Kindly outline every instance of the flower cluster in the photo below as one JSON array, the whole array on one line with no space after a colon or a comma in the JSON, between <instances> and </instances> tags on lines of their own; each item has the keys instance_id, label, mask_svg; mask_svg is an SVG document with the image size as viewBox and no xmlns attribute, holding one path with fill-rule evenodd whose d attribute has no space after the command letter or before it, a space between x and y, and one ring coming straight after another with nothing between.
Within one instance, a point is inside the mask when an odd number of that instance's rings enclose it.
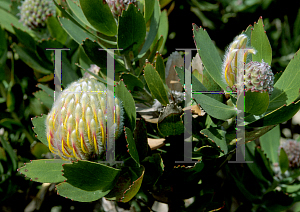
<instances>
[{"instance_id":1,"label":"flower cluster","mask_svg":"<svg viewBox=\"0 0 300 212\"><path fill-rule=\"evenodd\" d=\"M113 13L113 15L117 17L117 16L121 15L123 10L125 10L130 3L136 3L136 0L106 0L110 8L112 13Z\"/></svg>"},{"instance_id":2,"label":"flower cluster","mask_svg":"<svg viewBox=\"0 0 300 212\"><path fill-rule=\"evenodd\" d=\"M273 90L274 76L271 69L269 65L263 61L257 62L252 61L246 64L247 56L250 54L254 54L257 52L252 48L247 48L248 37L242 33L241 35L237 36L234 40L229 46L224 58L223 67L223 74L229 89L233 91L237 91L239 89L243 89L262 92L267 90L270 95Z\"/></svg>"},{"instance_id":3,"label":"flower cluster","mask_svg":"<svg viewBox=\"0 0 300 212\"><path fill-rule=\"evenodd\" d=\"M299 168L300 166L300 142L296 141L297 140L288 139L281 144L279 148L279 153L281 148L283 148L285 151L288 157L289 161L289 166L292 168Z\"/></svg>"},{"instance_id":4,"label":"flower cluster","mask_svg":"<svg viewBox=\"0 0 300 212\"><path fill-rule=\"evenodd\" d=\"M44 27L46 23L47 18L50 16L55 15L56 12L54 3L50 0L25 0L19 8L20 12L19 14L20 16L20 22L22 22L24 26L26 26L31 29L35 29Z\"/></svg>"},{"instance_id":5,"label":"flower cluster","mask_svg":"<svg viewBox=\"0 0 300 212\"><path fill-rule=\"evenodd\" d=\"M272 72L271 68L268 64L263 61L261 63L259 62L252 61L247 64L245 70L245 86L246 90L257 91L266 91L270 94L271 94L274 88L273 89L274 80L274 76Z\"/></svg>"},{"instance_id":6,"label":"flower cluster","mask_svg":"<svg viewBox=\"0 0 300 212\"><path fill-rule=\"evenodd\" d=\"M106 90L106 86L102 83L93 78L83 78L72 83L61 93L59 98L55 102L46 120L46 126L47 138L50 151L64 159L73 160L78 159L83 160L88 159L92 156L96 155L100 155L104 153L106 149L106 140L108 136L106 131L107 127L110 131L115 129L115 140L120 135L123 124L123 111L121 103L118 98L110 97L114 95L111 92ZM112 126L106 126L111 122Z\"/></svg>"}]
</instances>

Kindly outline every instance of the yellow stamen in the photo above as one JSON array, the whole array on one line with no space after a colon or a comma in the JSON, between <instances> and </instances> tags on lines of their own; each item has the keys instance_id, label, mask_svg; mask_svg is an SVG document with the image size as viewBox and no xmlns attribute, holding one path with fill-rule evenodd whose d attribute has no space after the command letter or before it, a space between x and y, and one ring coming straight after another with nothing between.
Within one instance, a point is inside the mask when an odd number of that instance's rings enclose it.
<instances>
[{"instance_id":1,"label":"yellow stamen","mask_svg":"<svg viewBox=\"0 0 300 212\"><path fill-rule=\"evenodd\" d=\"M103 126L102 124L101 127L102 139L102 143L105 147L105 138Z\"/></svg>"},{"instance_id":2,"label":"yellow stamen","mask_svg":"<svg viewBox=\"0 0 300 212\"><path fill-rule=\"evenodd\" d=\"M95 134L94 136L94 140L95 152L98 153L97 143L96 136Z\"/></svg>"},{"instance_id":3,"label":"yellow stamen","mask_svg":"<svg viewBox=\"0 0 300 212\"><path fill-rule=\"evenodd\" d=\"M80 159L77 155L75 150L76 146L76 136L77 136L75 131L73 130L71 134L71 138L72 146L73 154L76 159ZM75 148L73 147L75 144Z\"/></svg>"},{"instance_id":4,"label":"yellow stamen","mask_svg":"<svg viewBox=\"0 0 300 212\"><path fill-rule=\"evenodd\" d=\"M69 142L70 138L69 140L69 134L70 134L68 130L67 137L67 144L70 149L72 149L71 145L70 144L70 140Z\"/></svg>"},{"instance_id":5,"label":"yellow stamen","mask_svg":"<svg viewBox=\"0 0 300 212\"><path fill-rule=\"evenodd\" d=\"M93 145L90 135L90 128L88 123L87 125L88 135L88 139L91 145Z\"/></svg>"},{"instance_id":6,"label":"yellow stamen","mask_svg":"<svg viewBox=\"0 0 300 212\"><path fill-rule=\"evenodd\" d=\"M81 159L77 157L79 156L77 156L74 148L73 149L73 154L76 159L79 159Z\"/></svg>"},{"instance_id":7,"label":"yellow stamen","mask_svg":"<svg viewBox=\"0 0 300 212\"><path fill-rule=\"evenodd\" d=\"M52 153L56 154L57 153L53 147L52 148L51 141L51 136L49 135L47 139L48 141L49 149Z\"/></svg>"},{"instance_id":8,"label":"yellow stamen","mask_svg":"<svg viewBox=\"0 0 300 212\"><path fill-rule=\"evenodd\" d=\"M76 120L75 125L75 129L77 135L78 127L78 120Z\"/></svg>"},{"instance_id":9,"label":"yellow stamen","mask_svg":"<svg viewBox=\"0 0 300 212\"><path fill-rule=\"evenodd\" d=\"M69 115L67 115L64 121L64 125L63 123L64 129L66 129L66 125Z\"/></svg>"},{"instance_id":10,"label":"yellow stamen","mask_svg":"<svg viewBox=\"0 0 300 212\"><path fill-rule=\"evenodd\" d=\"M53 128L55 131L55 124L56 120L55 117L56 119L55 114L54 112L53 116L52 120L53 118Z\"/></svg>"},{"instance_id":11,"label":"yellow stamen","mask_svg":"<svg viewBox=\"0 0 300 212\"><path fill-rule=\"evenodd\" d=\"M84 148L83 143L83 137L82 139L83 135L79 136L82 138L80 138L81 142L81 148L84 153L88 153L87 152Z\"/></svg>"},{"instance_id":12,"label":"yellow stamen","mask_svg":"<svg viewBox=\"0 0 300 212\"><path fill-rule=\"evenodd\" d=\"M71 155L67 154L64 147L64 142L62 138L62 150L64 155L68 157L73 157Z\"/></svg>"}]
</instances>

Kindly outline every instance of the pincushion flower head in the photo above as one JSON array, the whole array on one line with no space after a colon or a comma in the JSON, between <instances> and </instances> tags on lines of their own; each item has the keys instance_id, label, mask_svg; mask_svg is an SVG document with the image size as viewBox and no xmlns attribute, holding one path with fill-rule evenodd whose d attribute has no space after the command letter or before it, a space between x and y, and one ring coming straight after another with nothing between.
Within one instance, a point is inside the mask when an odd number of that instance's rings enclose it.
<instances>
[{"instance_id":1,"label":"pincushion flower head","mask_svg":"<svg viewBox=\"0 0 300 212\"><path fill-rule=\"evenodd\" d=\"M20 12L19 14L20 16L20 22L22 22L24 26L26 26L31 29L36 29L45 27L47 18L53 15L55 15L56 12L54 3L50 0L24 0L19 8Z\"/></svg>"},{"instance_id":2,"label":"pincushion flower head","mask_svg":"<svg viewBox=\"0 0 300 212\"><path fill-rule=\"evenodd\" d=\"M267 91L270 95L273 90L274 78L271 68L268 64L263 61L259 62L252 61L246 64L247 56L250 54L256 54L256 51L252 48L247 47L248 37L242 33L241 35L237 36L234 40L229 46L224 58L223 67L223 78L225 79L229 89L233 91L237 91L239 89L244 89L254 91L258 91L260 92Z\"/></svg>"},{"instance_id":3,"label":"pincushion flower head","mask_svg":"<svg viewBox=\"0 0 300 212\"><path fill-rule=\"evenodd\" d=\"M105 85L94 78L83 78L70 84L67 88L63 90L59 97L55 102L46 120L46 131L49 149L53 153L60 156L61 158L69 160L86 160L96 155L97 156L104 154L106 147L107 133L106 129L109 128L110 131L115 130L115 140L121 134L123 125L123 112L122 105L119 99L113 97L113 93L107 90ZM109 119L112 126L107 126ZM107 93L111 95L106 95Z\"/></svg>"}]
</instances>

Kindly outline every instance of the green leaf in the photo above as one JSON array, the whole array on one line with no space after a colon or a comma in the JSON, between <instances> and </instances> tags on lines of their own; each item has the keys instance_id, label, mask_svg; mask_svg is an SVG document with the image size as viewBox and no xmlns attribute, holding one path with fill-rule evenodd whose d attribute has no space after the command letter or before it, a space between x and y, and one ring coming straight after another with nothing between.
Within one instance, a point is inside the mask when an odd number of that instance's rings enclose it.
<instances>
[{"instance_id":1,"label":"green leaf","mask_svg":"<svg viewBox=\"0 0 300 212\"><path fill-rule=\"evenodd\" d=\"M13 44L12 48L17 52L22 60L23 61L30 67L36 71L43 74L49 74L54 72L45 68L39 64L39 60L36 55L26 50L26 49L15 44Z\"/></svg>"},{"instance_id":2,"label":"green leaf","mask_svg":"<svg viewBox=\"0 0 300 212\"><path fill-rule=\"evenodd\" d=\"M96 37L86 32L80 27L72 21L66 18L62 17L63 18L59 18L59 20L62 26L65 30L78 44L82 44L85 39L88 38L92 40L96 40Z\"/></svg>"},{"instance_id":3,"label":"green leaf","mask_svg":"<svg viewBox=\"0 0 300 212\"><path fill-rule=\"evenodd\" d=\"M91 65L92 64L94 63L88 58L88 57L85 53L83 47L81 46L80 45L79 61L80 67L84 69L89 69Z\"/></svg>"},{"instance_id":4,"label":"green leaf","mask_svg":"<svg viewBox=\"0 0 300 212\"><path fill-rule=\"evenodd\" d=\"M115 184L115 181L119 174L120 170L104 165L104 164L87 161L82 161L80 160L71 164L65 164L63 167L64 177L67 178L67 183L72 185L83 190L90 191L95 191L100 190L104 192L112 189Z\"/></svg>"},{"instance_id":5,"label":"green leaf","mask_svg":"<svg viewBox=\"0 0 300 212\"><path fill-rule=\"evenodd\" d=\"M143 161L143 159L147 156L148 152L148 141L147 128L144 120L142 119L137 119L135 132L134 130L133 134L137 151L139 154L139 161Z\"/></svg>"},{"instance_id":6,"label":"green leaf","mask_svg":"<svg viewBox=\"0 0 300 212\"><path fill-rule=\"evenodd\" d=\"M164 10L161 12L159 26L158 31L156 36L156 40L158 40L161 36L163 37L163 41L161 47L156 51L159 51L161 54L164 48L165 44L165 43L168 37L169 25L168 19L167 10Z\"/></svg>"},{"instance_id":7,"label":"green leaf","mask_svg":"<svg viewBox=\"0 0 300 212\"><path fill-rule=\"evenodd\" d=\"M236 185L238 189L249 201L253 201L257 200L257 196L252 194L247 187L249 186L243 182L243 176L236 176L239 174L233 174L233 172L236 173L238 173L237 168L237 166L231 166L236 170L230 170L232 178L233 178ZM246 211L244 210L246 209L241 209L243 210L236 210L236 212ZM257 185L257 181L254 181L255 185ZM241 205L240 207L237 209L240 209ZM247 206L246 207L248 210ZM227 168L228 166L225 168ZM245 206L244 204L243 206Z\"/></svg>"},{"instance_id":8,"label":"green leaf","mask_svg":"<svg viewBox=\"0 0 300 212\"><path fill-rule=\"evenodd\" d=\"M285 171L287 171L289 167L289 160L287 155L284 149L282 148L280 149L279 160L279 164L281 171L281 173L285 173Z\"/></svg>"},{"instance_id":9,"label":"green leaf","mask_svg":"<svg viewBox=\"0 0 300 212\"><path fill-rule=\"evenodd\" d=\"M248 43L251 43L251 35L253 28L252 24L251 26L250 24L243 33L248 37ZM247 57L246 63L247 63L251 61L252 61L252 54L248 54Z\"/></svg>"},{"instance_id":10,"label":"green leaf","mask_svg":"<svg viewBox=\"0 0 300 212\"><path fill-rule=\"evenodd\" d=\"M142 48L137 57L138 58L142 58L146 53L155 39L155 38L157 34L158 29L160 20L160 9L159 2L155 0L154 10L151 18L150 29L150 30L147 35L146 40Z\"/></svg>"},{"instance_id":11,"label":"green leaf","mask_svg":"<svg viewBox=\"0 0 300 212\"><path fill-rule=\"evenodd\" d=\"M139 158L139 154L138 154L134 138L133 139L133 134L131 130L130 129L126 127L125 130L125 137L128 145L127 149L128 148L129 153L134 160L135 160L138 165L139 167L140 165Z\"/></svg>"},{"instance_id":12,"label":"green leaf","mask_svg":"<svg viewBox=\"0 0 300 212\"><path fill-rule=\"evenodd\" d=\"M136 114L135 103L133 98L131 94L129 93L124 84L122 81L119 82L115 88L115 94L122 102L123 107L124 109L125 121L124 126L126 126L132 130L130 131L134 131L136 124Z\"/></svg>"},{"instance_id":13,"label":"green leaf","mask_svg":"<svg viewBox=\"0 0 300 212\"><path fill-rule=\"evenodd\" d=\"M219 129L215 127L209 127L211 128L204 129L199 132L202 133L208 137L211 140L221 149L224 154L226 154L228 153L228 149L225 137L226 131Z\"/></svg>"},{"instance_id":14,"label":"green leaf","mask_svg":"<svg viewBox=\"0 0 300 212\"><path fill-rule=\"evenodd\" d=\"M214 94L209 94L207 95L221 102L223 101L223 95L221 94L216 94L219 93L217 92L222 90L221 88L214 80L210 75L206 69L204 66L203 71L203 85L207 90L208 91L216 91L216 93Z\"/></svg>"},{"instance_id":15,"label":"green leaf","mask_svg":"<svg viewBox=\"0 0 300 212\"><path fill-rule=\"evenodd\" d=\"M123 53L133 50L131 51L136 51L144 41L146 34L146 25L143 16L133 4L129 4L127 10L122 12L122 16L119 17L118 30L118 49L124 49L120 51Z\"/></svg>"},{"instance_id":16,"label":"green leaf","mask_svg":"<svg viewBox=\"0 0 300 212\"><path fill-rule=\"evenodd\" d=\"M35 92L34 95L37 99L49 109L51 109L54 102L54 98L50 96L45 92L40 90L40 91Z\"/></svg>"},{"instance_id":17,"label":"green leaf","mask_svg":"<svg viewBox=\"0 0 300 212\"><path fill-rule=\"evenodd\" d=\"M277 125L272 125L270 126L260 127L255 129L251 131L246 131L245 134L245 142L253 141L254 140L258 138L266 133L275 127ZM232 145L236 145L236 132L234 129L234 132L227 132L226 137L227 142L229 142L231 146Z\"/></svg>"},{"instance_id":18,"label":"green leaf","mask_svg":"<svg viewBox=\"0 0 300 212\"><path fill-rule=\"evenodd\" d=\"M148 21L151 17L153 13L155 4L155 0L150 0L143 2L145 3L144 6L144 15L145 23L149 22Z\"/></svg>"},{"instance_id":19,"label":"green leaf","mask_svg":"<svg viewBox=\"0 0 300 212\"><path fill-rule=\"evenodd\" d=\"M155 59L154 57L155 68L158 73L159 73L160 78L161 78L163 83L165 84L166 80L165 79L165 67L163 59L161 55L160 54L156 54Z\"/></svg>"},{"instance_id":20,"label":"green leaf","mask_svg":"<svg viewBox=\"0 0 300 212\"><path fill-rule=\"evenodd\" d=\"M63 27L66 31L78 44L79 44L83 43L80 41L86 40L84 39L89 38L92 40L98 40L100 46L101 44L102 48L112 48L116 47L117 42L102 38L103 36L99 33L97 36L86 27L84 25L79 19L77 19L69 14L66 10L61 7L61 5L58 5L55 0L54 1L54 2L57 8L62 12L63 16L64 17L59 19L60 21L64 19L65 18L70 21L65 21L65 25L63 25ZM113 37L108 37L111 38Z\"/></svg>"},{"instance_id":21,"label":"green leaf","mask_svg":"<svg viewBox=\"0 0 300 212\"><path fill-rule=\"evenodd\" d=\"M10 3L9 7L10 6L9 12L13 15L17 17L19 17L18 15L20 12L19 6L20 7L22 3L21 0L11 0Z\"/></svg>"},{"instance_id":22,"label":"green leaf","mask_svg":"<svg viewBox=\"0 0 300 212\"><path fill-rule=\"evenodd\" d=\"M286 187L285 188L287 193L293 193L300 190L300 184L295 184L297 185L286 185Z\"/></svg>"},{"instance_id":23,"label":"green leaf","mask_svg":"<svg viewBox=\"0 0 300 212\"><path fill-rule=\"evenodd\" d=\"M50 152L49 148L42 143L40 142L33 142L31 146L31 149L30 150L33 155L38 159L40 159L44 158L46 153Z\"/></svg>"},{"instance_id":24,"label":"green leaf","mask_svg":"<svg viewBox=\"0 0 300 212\"><path fill-rule=\"evenodd\" d=\"M192 74L192 80L193 90L194 94L198 94L195 92L208 91L206 87ZM184 86L185 73L184 68L185 67L177 67L176 65L175 69L176 73L177 73L180 80L181 85ZM213 97L213 95L209 94L208 95L208 96Z\"/></svg>"},{"instance_id":25,"label":"green leaf","mask_svg":"<svg viewBox=\"0 0 300 212\"><path fill-rule=\"evenodd\" d=\"M0 8L2 8L8 11L10 10L10 1L8 0L0 0Z\"/></svg>"},{"instance_id":26,"label":"green leaf","mask_svg":"<svg viewBox=\"0 0 300 212\"><path fill-rule=\"evenodd\" d=\"M233 117L237 115L237 111L234 108L224 104L206 95L201 93L196 93L198 94L193 94L193 97L200 106L211 116L218 119L224 120L224 121Z\"/></svg>"},{"instance_id":27,"label":"green leaf","mask_svg":"<svg viewBox=\"0 0 300 212\"><path fill-rule=\"evenodd\" d=\"M29 29L24 26L23 25L17 18L8 12L0 8L0 25L10 32L14 34L14 31L13 26L20 29L21 30L25 31L29 31ZM32 35L34 33L30 32L28 32Z\"/></svg>"},{"instance_id":28,"label":"green leaf","mask_svg":"<svg viewBox=\"0 0 300 212\"><path fill-rule=\"evenodd\" d=\"M11 85L8 89L6 97L6 103L7 109L9 112L13 112L15 109L16 101L14 93L12 91L12 87Z\"/></svg>"},{"instance_id":29,"label":"green leaf","mask_svg":"<svg viewBox=\"0 0 300 212\"><path fill-rule=\"evenodd\" d=\"M104 34L109 36L113 36L117 34L117 26L113 16L108 5L105 1L99 0L80 0L80 4L84 14L87 19L92 26L100 32Z\"/></svg>"},{"instance_id":30,"label":"green leaf","mask_svg":"<svg viewBox=\"0 0 300 212\"><path fill-rule=\"evenodd\" d=\"M92 62L101 68L100 70L102 75L106 76L107 74L107 50L101 49L101 48L98 43L92 41L88 39L83 41L83 45L82 45L84 49L86 54ZM125 67L121 64L115 58L115 73L119 72L126 71Z\"/></svg>"},{"instance_id":31,"label":"green leaf","mask_svg":"<svg viewBox=\"0 0 300 212\"><path fill-rule=\"evenodd\" d=\"M5 34L5 32L0 26L0 71L2 66L3 67L6 63L7 57L7 42ZM4 73L3 73L1 74L0 75L0 80L2 80L2 76L4 79Z\"/></svg>"},{"instance_id":32,"label":"green leaf","mask_svg":"<svg viewBox=\"0 0 300 212\"><path fill-rule=\"evenodd\" d=\"M54 49L59 49L64 47L64 45L55 39L46 39L48 40L44 40L38 41L37 50L43 51L48 60L51 61L51 67L53 70L54 58ZM50 50L47 50L45 49L49 49Z\"/></svg>"},{"instance_id":33,"label":"green leaf","mask_svg":"<svg viewBox=\"0 0 300 212\"><path fill-rule=\"evenodd\" d=\"M133 181L129 187L127 188L123 194L124 195L120 198L120 202L124 202L124 203L129 201L136 195L140 188L142 183L145 171L144 167L142 165L141 167L142 172L141 175L137 179Z\"/></svg>"},{"instance_id":34,"label":"green leaf","mask_svg":"<svg viewBox=\"0 0 300 212\"><path fill-rule=\"evenodd\" d=\"M143 184L144 186L144 182L147 186L153 186L158 181L159 177L163 174L164 168L163 160L162 159L160 154L159 153L155 153L150 156L146 157L144 161L143 160L143 165L147 171L145 172Z\"/></svg>"},{"instance_id":35,"label":"green leaf","mask_svg":"<svg viewBox=\"0 0 300 212\"><path fill-rule=\"evenodd\" d=\"M217 158L220 154L220 152L215 148L211 146L205 145L207 146L202 146L194 152L193 151L193 155L192 159L200 160L204 157L205 158Z\"/></svg>"},{"instance_id":36,"label":"green leaf","mask_svg":"<svg viewBox=\"0 0 300 212\"><path fill-rule=\"evenodd\" d=\"M282 71L278 72L274 75L274 84L276 84L276 83L283 73Z\"/></svg>"},{"instance_id":37,"label":"green leaf","mask_svg":"<svg viewBox=\"0 0 300 212\"><path fill-rule=\"evenodd\" d=\"M18 165L17 160L18 162L18 159L16 153L11 146L5 139L2 135L0 135L0 139L2 146L8 154L10 158L12 163L12 168L14 172L17 169Z\"/></svg>"},{"instance_id":38,"label":"green leaf","mask_svg":"<svg viewBox=\"0 0 300 212\"><path fill-rule=\"evenodd\" d=\"M260 145L272 163L278 163L278 149L280 145L280 128L278 124L277 126L265 134L260 137Z\"/></svg>"},{"instance_id":39,"label":"green leaf","mask_svg":"<svg viewBox=\"0 0 300 212\"><path fill-rule=\"evenodd\" d=\"M4 118L0 120L0 125L7 128L11 130L15 129L19 127L21 128L23 126L20 122L13 119L8 118Z\"/></svg>"},{"instance_id":40,"label":"green leaf","mask_svg":"<svg viewBox=\"0 0 300 212\"><path fill-rule=\"evenodd\" d=\"M11 112L14 111L18 111L20 108L20 106L23 102L23 93L22 88L20 84L16 83L17 84L9 84L9 85L6 98L7 108L7 110Z\"/></svg>"},{"instance_id":41,"label":"green leaf","mask_svg":"<svg viewBox=\"0 0 300 212\"><path fill-rule=\"evenodd\" d=\"M66 9L68 8L63 7L63 6L60 1L62 0L53 0L54 3L57 9L60 10L61 13L60 13L62 17L64 17L71 20L75 23L79 25L78 26L82 27L84 26L80 26L82 25L78 23L79 21L80 20L76 20L74 16L72 16Z\"/></svg>"},{"instance_id":42,"label":"green leaf","mask_svg":"<svg viewBox=\"0 0 300 212\"><path fill-rule=\"evenodd\" d=\"M158 100L161 104L165 106L170 103L167 95L167 91L166 91L163 83L158 73L152 65L153 64L147 63L144 69L144 76L150 91L151 91L152 96Z\"/></svg>"},{"instance_id":43,"label":"green leaf","mask_svg":"<svg viewBox=\"0 0 300 212\"><path fill-rule=\"evenodd\" d=\"M143 89L144 87L144 85L142 81L136 76L128 72L129 73L122 73L121 77L119 78L123 79L123 81L127 87L128 90L133 91L135 87L137 87Z\"/></svg>"},{"instance_id":44,"label":"green leaf","mask_svg":"<svg viewBox=\"0 0 300 212\"><path fill-rule=\"evenodd\" d=\"M61 166L71 162L59 159L43 159L41 160L34 160L29 163L27 163L22 167L18 169L19 172L29 178L33 181L44 183L56 183L64 181L66 179L62 176L62 172L63 166Z\"/></svg>"},{"instance_id":45,"label":"green leaf","mask_svg":"<svg viewBox=\"0 0 300 212\"><path fill-rule=\"evenodd\" d=\"M26 46L28 48L34 51L36 51L36 47L35 40L25 31L23 31L13 26L14 32L15 30L15 35L16 35L19 41L20 42Z\"/></svg>"},{"instance_id":46,"label":"green leaf","mask_svg":"<svg viewBox=\"0 0 300 212\"><path fill-rule=\"evenodd\" d=\"M148 58L148 61L151 63L153 63L154 58L156 55L157 51L161 48L163 41L163 37L161 36L157 41L153 47L151 52Z\"/></svg>"},{"instance_id":47,"label":"green leaf","mask_svg":"<svg viewBox=\"0 0 300 212\"><path fill-rule=\"evenodd\" d=\"M270 103L267 112L270 112L280 107L285 104L289 104L293 102L299 96L300 80L300 74L299 70L300 58L299 50L298 50L295 55L293 59L291 60L281 76L278 80L274 86L274 90L270 97Z\"/></svg>"},{"instance_id":48,"label":"green leaf","mask_svg":"<svg viewBox=\"0 0 300 212\"><path fill-rule=\"evenodd\" d=\"M46 128L45 124L47 116L48 115L44 115L41 117L36 117L31 119L33 126L34 126L33 131L37 134L37 138L44 144L47 146L48 146L48 143L46 133Z\"/></svg>"},{"instance_id":49,"label":"green leaf","mask_svg":"<svg viewBox=\"0 0 300 212\"><path fill-rule=\"evenodd\" d=\"M49 95L50 95L50 97L54 98L54 90L45 85L44 85L40 83L36 85L38 86L36 87L38 87L44 91Z\"/></svg>"},{"instance_id":50,"label":"green leaf","mask_svg":"<svg viewBox=\"0 0 300 212\"><path fill-rule=\"evenodd\" d=\"M264 93L247 91L246 93L245 91L245 97L244 95L240 95L238 99L238 101L240 100L245 101L245 110L244 112L250 113L256 115L260 115L264 113L267 109L269 104L269 96L268 92L262 92Z\"/></svg>"},{"instance_id":51,"label":"green leaf","mask_svg":"<svg viewBox=\"0 0 300 212\"><path fill-rule=\"evenodd\" d=\"M256 149L255 144L254 142L250 142L245 144L245 161L254 161L251 163L247 163L247 165L256 178L262 181L263 182L267 183L268 181L263 174L262 170L263 168L262 164L257 161L257 159L255 156Z\"/></svg>"},{"instance_id":52,"label":"green leaf","mask_svg":"<svg viewBox=\"0 0 300 212\"><path fill-rule=\"evenodd\" d=\"M161 0L159 1L161 5L161 8L163 8L171 2L173 0Z\"/></svg>"},{"instance_id":53,"label":"green leaf","mask_svg":"<svg viewBox=\"0 0 300 212\"><path fill-rule=\"evenodd\" d=\"M180 113L173 111L175 112L169 112L167 108L169 108L168 106L163 113L159 118L159 122L157 123L157 127L160 133L164 135L164 136L177 135L184 133L184 126L180 117L182 113L180 111ZM163 120L160 121L162 115L163 116L164 116ZM166 113L167 113L167 115L163 114Z\"/></svg>"},{"instance_id":54,"label":"green leaf","mask_svg":"<svg viewBox=\"0 0 300 212\"><path fill-rule=\"evenodd\" d=\"M73 70L71 65L69 61L65 55L66 54L62 54L62 72L62 83L64 87L66 87L70 84L75 81L79 78L76 72L76 70Z\"/></svg>"},{"instance_id":55,"label":"green leaf","mask_svg":"<svg viewBox=\"0 0 300 212\"><path fill-rule=\"evenodd\" d=\"M114 200L122 202L127 202L129 201L136 195L140 188L142 183L145 171L145 169L142 165L140 168L129 168L129 170L126 169L122 170L122 171L116 184L116 185L112 190L106 197L107 199Z\"/></svg>"},{"instance_id":56,"label":"green leaf","mask_svg":"<svg viewBox=\"0 0 300 212\"><path fill-rule=\"evenodd\" d=\"M47 23L47 27L51 35L51 37L55 38L58 41L62 44L65 44L68 38L68 35L62 27L59 22L57 18L58 17L53 16L49 16L46 21Z\"/></svg>"},{"instance_id":57,"label":"green leaf","mask_svg":"<svg viewBox=\"0 0 300 212\"><path fill-rule=\"evenodd\" d=\"M273 182L273 177L274 173L271 167L269 159L267 158L265 153L260 149L262 148L255 148L255 155L256 161L259 165L260 163L261 171L263 175L269 182Z\"/></svg>"},{"instance_id":58,"label":"green leaf","mask_svg":"<svg viewBox=\"0 0 300 212\"><path fill-rule=\"evenodd\" d=\"M103 192L99 190L95 191L86 191L73 186L70 184L66 182L62 182L56 186L57 190L57 193L62 196L70 199L73 200L81 202L91 202L99 199L103 197L110 192L108 190L104 192Z\"/></svg>"},{"instance_id":59,"label":"green leaf","mask_svg":"<svg viewBox=\"0 0 300 212\"><path fill-rule=\"evenodd\" d=\"M271 46L269 42L268 38L265 32L263 22L261 16L258 21L258 23L254 24L254 28L251 34L251 46L257 51L255 55L254 53L252 56L252 59L253 61L262 62L262 60L270 65L271 65L272 57L272 51Z\"/></svg>"},{"instance_id":60,"label":"green leaf","mask_svg":"<svg viewBox=\"0 0 300 212\"><path fill-rule=\"evenodd\" d=\"M255 121L250 124L248 124L248 126L253 127L258 127L272 125L276 125L286 121L290 119L299 111L300 107L300 96L297 101L298 102L292 103L289 105L288 106L284 105L274 111L273 111L269 113L263 117Z\"/></svg>"},{"instance_id":61,"label":"green leaf","mask_svg":"<svg viewBox=\"0 0 300 212\"><path fill-rule=\"evenodd\" d=\"M84 24L90 28L96 31L96 29L89 23L84 14L81 8L79 1L77 2L72 1L74 0L67 0L67 3L70 8L75 16L77 16L78 19Z\"/></svg>"},{"instance_id":62,"label":"green leaf","mask_svg":"<svg viewBox=\"0 0 300 212\"><path fill-rule=\"evenodd\" d=\"M223 78L222 73L222 61L215 46L209 36L206 30L204 30L201 26L200 28L194 24L193 26L194 40L200 57L203 63L203 64L210 75L214 80L222 89L226 91L228 86Z\"/></svg>"}]
</instances>

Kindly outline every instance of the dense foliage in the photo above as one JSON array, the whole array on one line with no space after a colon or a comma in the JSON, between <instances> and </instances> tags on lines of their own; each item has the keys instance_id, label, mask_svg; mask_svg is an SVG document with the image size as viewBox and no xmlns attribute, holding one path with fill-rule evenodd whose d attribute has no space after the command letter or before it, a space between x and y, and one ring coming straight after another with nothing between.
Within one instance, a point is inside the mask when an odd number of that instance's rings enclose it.
<instances>
[{"instance_id":1,"label":"dense foliage","mask_svg":"<svg viewBox=\"0 0 300 212\"><path fill-rule=\"evenodd\" d=\"M300 12L277 16L267 14L280 3L269 1L198 1L142 0L134 1L68 0L64 1L28 0L1 0L0 5L0 82L1 132L0 162L1 184L0 191L2 210L36 210L47 211L92 210L105 211L105 201L134 211L150 211L155 201L166 203L170 211L285 211L292 207L295 212L300 201L299 184L299 140L281 140L283 124L289 121L299 111L300 65L299 46ZM194 13L186 20L189 31L176 25L176 20L185 12ZM115 99L102 94L106 88L115 92ZM187 48L179 53L173 51L178 48ZM96 92L96 97L83 92ZM19 205L13 205L14 199L18 199ZM256 16L249 21L250 14ZM196 25L203 25L207 30ZM115 142L111 143L117 133Z\"/></svg>"}]
</instances>

